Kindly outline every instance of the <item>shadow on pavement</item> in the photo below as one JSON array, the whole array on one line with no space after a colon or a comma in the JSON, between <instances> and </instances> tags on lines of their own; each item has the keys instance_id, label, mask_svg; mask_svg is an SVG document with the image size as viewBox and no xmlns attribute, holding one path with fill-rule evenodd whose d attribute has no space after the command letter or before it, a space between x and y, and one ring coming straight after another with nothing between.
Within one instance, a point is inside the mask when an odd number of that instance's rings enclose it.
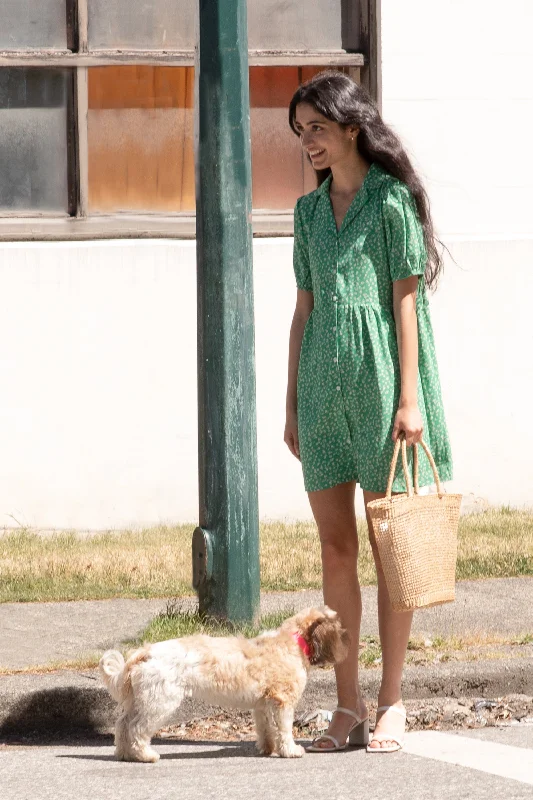
<instances>
[{"instance_id":1,"label":"shadow on pavement","mask_svg":"<svg viewBox=\"0 0 533 800\"><path fill-rule=\"evenodd\" d=\"M211 748L216 747L220 749L214 749L174 753L160 753L161 761L222 758L233 757L244 757L265 758L256 753L254 742L241 742L215 741L211 740L205 741L199 741L181 740L173 742L157 739L152 741L152 745L156 747L167 746L174 744L181 747L185 745L196 748L207 747ZM111 761L116 761L113 755L83 754L59 754L57 758L86 760ZM139 762L116 762L131 766L155 766L151 764L143 764Z\"/></svg>"},{"instance_id":2,"label":"shadow on pavement","mask_svg":"<svg viewBox=\"0 0 533 800\"><path fill-rule=\"evenodd\" d=\"M74 736L82 734L86 737L97 736L102 730L109 727L110 720L116 717L116 704L109 697L109 703L102 703L102 691L96 688L61 687L33 692L19 700L0 724L0 738L8 739L32 737L46 739L52 738L57 739L67 735L70 739Z\"/></svg>"}]
</instances>

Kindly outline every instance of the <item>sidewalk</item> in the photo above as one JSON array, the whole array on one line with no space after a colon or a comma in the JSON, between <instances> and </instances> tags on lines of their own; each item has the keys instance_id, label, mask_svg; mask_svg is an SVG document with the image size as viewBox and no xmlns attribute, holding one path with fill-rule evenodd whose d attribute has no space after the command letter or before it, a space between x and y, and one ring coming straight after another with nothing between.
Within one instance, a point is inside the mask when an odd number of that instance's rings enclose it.
<instances>
[{"instance_id":1,"label":"sidewalk","mask_svg":"<svg viewBox=\"0 0 533 800\"><path fill-rule=\"evenodd\" d=\"M166 608L166 600L119 600L60 603L0 604L0 668L13 671L79 659L121 644L139 633L153 616ZM82 732L107 731L113 726L116 705L101 686L95 670L61 671L0 675L0 737L31 731L57 729L78 730ZM471 637L492 635L511 640L533 632L533 578L516 578L458 583L456 603L419 611L415 615L412 634L421 637ZM485 661L452 661L422 666L410 665L405 668L404 695L406 699L442 697L492 697L513 694L533 695L533 644L504 648L497 658ZM334 672L318 670L312 673L301 704L301 711L335 705ZM261 613L322 604L321 592L306 591L294 593L268 593L261 596ZM362 636L377 633L376 587L364 587ZM379 668L362 669L362 685L366 696L375 697L380 675ZM188 703L182 707L178 721L215 713L219 710ZM193 597L184 599L183 606L193 608L196 602Z\"/></svg>"}]
</instances>

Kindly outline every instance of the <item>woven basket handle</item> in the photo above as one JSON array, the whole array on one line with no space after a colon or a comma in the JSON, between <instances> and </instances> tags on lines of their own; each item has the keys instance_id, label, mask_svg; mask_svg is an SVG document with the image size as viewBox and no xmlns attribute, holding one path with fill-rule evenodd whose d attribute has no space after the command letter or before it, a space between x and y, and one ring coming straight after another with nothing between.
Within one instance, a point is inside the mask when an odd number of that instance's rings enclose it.
<instances>
[{"instance_id":1,"label":"woven basket handle","mask_svg":"<svg viewBox=\"0 0 533 800\"><path fill-rule=\"evenodd\" d=\"M392 488L400 447L402 451L402 464L408 496L410 497L414 494L409 473L407 459L407 448L404 434L401 434L396 441L391 463L386 493L387 500L392 497ZM438 495L442 496L443 493L440 480L435 462L431 453L427 445L423 440L419 441L429 461L434 477ZM414 493L419 495L418 458L418 447L414 444L413 462L414 484Z\"/></svg>"}]
</instances>

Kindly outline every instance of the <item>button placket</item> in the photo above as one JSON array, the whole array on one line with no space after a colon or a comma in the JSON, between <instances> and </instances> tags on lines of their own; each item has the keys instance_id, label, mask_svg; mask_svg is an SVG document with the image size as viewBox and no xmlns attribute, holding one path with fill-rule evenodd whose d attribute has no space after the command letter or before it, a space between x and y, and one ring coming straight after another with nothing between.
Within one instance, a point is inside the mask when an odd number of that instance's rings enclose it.
<instances>
[{"instance_id":1,"label":"button placket","mask_svg":"<svg viewBox=\"0 0 533 800\"><path fill-rule=\"evenodd\" d=\"M337 284L338 280L339 252L338 239L338 235L337 234L336 241L336 254L334 270L334 293L333 297L335 316L335 325L333 326L334 344L334 352L333 363L336 369L337 382L336 389L337 393L341 391L340 379L339 360L338 331L339 324L338 315L339 301Z\"/></svg>"}]
</instances>

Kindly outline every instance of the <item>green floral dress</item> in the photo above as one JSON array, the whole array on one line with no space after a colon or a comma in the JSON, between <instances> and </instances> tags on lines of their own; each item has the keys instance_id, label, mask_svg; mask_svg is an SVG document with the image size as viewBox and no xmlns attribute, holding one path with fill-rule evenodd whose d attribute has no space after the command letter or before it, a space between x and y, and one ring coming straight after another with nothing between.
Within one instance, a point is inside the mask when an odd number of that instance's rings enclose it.
<instances>
[{"instance_id":1,"label":"green floral dress","mask_svg":"<svg viewBox=\"0 0 533 800\"><path fill-rule=\"evenodd\" d=\"M365 491L385 492L393 449L392 430L400 393L400 370L393 307L393 282L415 275L423 276L426 260L422 229L412 195L405 185L374 164L370 168L338 231L329 195L331 176L315 191L298 199L295 210L294 269L298 288L314 293L314 307L305 327L298 369L298 423L300 454L307 492L329 488L347 481L357 481ZM443 410L433 336L425 287L421 276L417 296L419 354L418 402L424 425L424 437L435 459L442 481L452 478L452 459ZM419 474L421 487L435 482L427 459L421 450ZM393 485L394 492L406 490L400 464Z\"/></svg>"}]
</instances>

